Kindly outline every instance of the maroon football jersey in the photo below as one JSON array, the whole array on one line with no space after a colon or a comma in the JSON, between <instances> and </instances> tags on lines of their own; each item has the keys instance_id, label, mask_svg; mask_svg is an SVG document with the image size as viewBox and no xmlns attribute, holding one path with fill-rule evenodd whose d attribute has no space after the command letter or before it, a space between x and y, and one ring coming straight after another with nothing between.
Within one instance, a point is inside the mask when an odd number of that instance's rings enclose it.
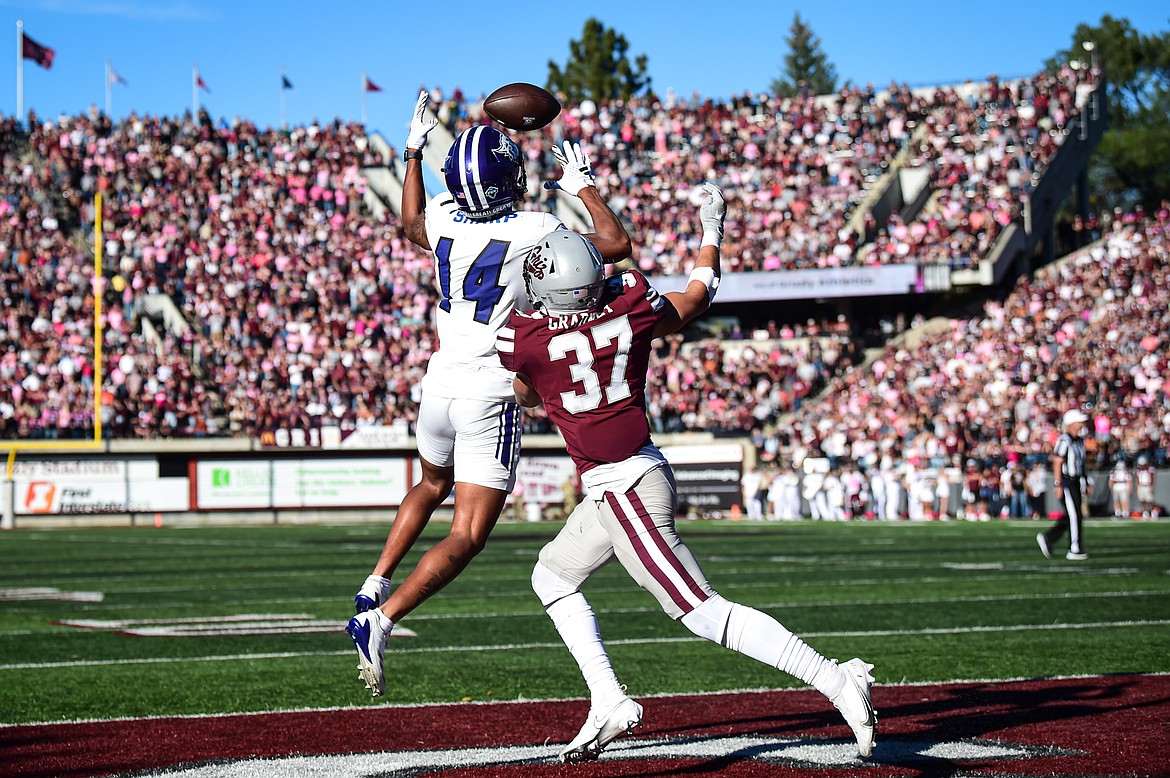
<instances>
[{"instance_id":1,"label":"maroon football jersey","mask_svg":"<svg viewBox=\"0 0 1170 778\"><path fill-rule=\"evenodd\" d=\"M598 465L623 461L637 453L651 438L645 411L645 388L653 330L666 303L638 271L629 271L607 280L602 307L590 312L564 316L548 315L532 311L513 311L508 326L499 334L498 351L505 368L526 375L542 399L548 416L558 427L566 443L567 450L582 473Z\"/></svg>"}]
</instances>

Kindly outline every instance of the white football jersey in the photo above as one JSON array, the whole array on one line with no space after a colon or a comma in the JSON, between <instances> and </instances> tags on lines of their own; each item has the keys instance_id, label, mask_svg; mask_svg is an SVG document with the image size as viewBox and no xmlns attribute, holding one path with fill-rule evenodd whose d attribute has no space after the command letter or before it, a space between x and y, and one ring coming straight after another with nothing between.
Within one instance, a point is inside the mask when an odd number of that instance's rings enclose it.
<instances>
[{"instance_id":1,"label":"white football jersey","mask_svg":"<svg viewBox=\"0 0 1170 778\"><path fill-rule=\"evenodd\" d=\"M522 276L524 256L546 233L566 227L555 215L539 211L514 211L486 221L474 221L458 208L450 193L442 193L431 200L425 211L425 231L433 253L441 299L436 314L440 349L431 357L422 386L423 392L449 398L514 399L512 373L504 368L497 357L496 340L498 331L507 324L511 311L518 306L525 310L530 307Z\"/></svg>"}]
</instances>

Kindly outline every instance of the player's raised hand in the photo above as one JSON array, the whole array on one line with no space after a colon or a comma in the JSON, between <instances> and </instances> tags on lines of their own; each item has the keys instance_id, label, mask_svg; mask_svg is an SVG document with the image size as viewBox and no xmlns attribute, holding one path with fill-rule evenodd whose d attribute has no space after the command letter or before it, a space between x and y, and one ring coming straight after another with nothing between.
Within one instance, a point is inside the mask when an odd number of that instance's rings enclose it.
<instances>
[{"instance_id":1,"label":"player's raised hand","mask_svg":"<svg viewBox=\"0 0 1170 778\"><path fill-rule=\"evenodd\" d=\"M555 145L551 149L554 157L563 170L562 177L557 182L546 182L544 186L548 189L560 189L577 197L582 189L596 185L588 156L582 149L580 143L572 143L566 139L563 144L563 149Z\"/></svg>"},{"instance_id":2,"label":"player's raised hand","mask_svg":"<svg viewBox=\"0 0 1170 778\"><path fill-rule=\"evenodd\" d=\"M726 202L720 190L712 184L706 183L699 188L696 196L700 206L699 214L704 234L713 233L721 239L724 233L724 222L726 214Z\"/></svg>"},{"instance_id":3,"label":"player's raised hand","mask_svg":"<svg viewBox=\"0 0 1170 778\"><path fill-rule=\"evenodd\" d=\"M429 96L427 90L421 90L414 110L406 143L406 148L420 150L425 147L429 133L438 123L436 118L427 118L426 111L429 101Z\"/></svg>"}]
</instances>

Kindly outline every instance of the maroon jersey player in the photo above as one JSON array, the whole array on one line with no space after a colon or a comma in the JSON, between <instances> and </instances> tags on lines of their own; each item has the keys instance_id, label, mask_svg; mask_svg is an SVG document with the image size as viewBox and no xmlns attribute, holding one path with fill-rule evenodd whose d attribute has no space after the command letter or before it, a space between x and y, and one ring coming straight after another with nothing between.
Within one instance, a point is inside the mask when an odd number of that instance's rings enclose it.
<instances>
[{"instance_id":1,"label":"maroon jersey player","mask_svg":"<svg viewBox=\"0 0 1170 778\"><path fill-rule=\"evenodd\" d=\"M542 401L551 420L558 425L580 474L586 496L569 517L563 530L542 549L532 577L533 587L584 676L591 698L591 711L579 734L560 752L563 762L594 760L611 741L641 723L643 710L617 681L600 636L595 615L578 587L594 572L616 558L640 586L655 596L663 610L696 634L789 673L814 686L834 703L851 726L863 757L871 754L876 721L870 700L871 666L858 658L839 666L818 653L768 615L725 599L712 588L695 559L675 530L676 489L672 469L651 439L645 413L645 385L652 340L675 331L706 310L719 282L719 251L726 208L721 192L708 184L699 190L703 240L685 291L659 295L636 270L605 280L601 256L588 240L565 230L548 234L531 251L524 264L524 277L535 311L514 311L496 343L503 366L518 373L514 384L518 400L529 407Z\"/></svg>"}]
</instances>

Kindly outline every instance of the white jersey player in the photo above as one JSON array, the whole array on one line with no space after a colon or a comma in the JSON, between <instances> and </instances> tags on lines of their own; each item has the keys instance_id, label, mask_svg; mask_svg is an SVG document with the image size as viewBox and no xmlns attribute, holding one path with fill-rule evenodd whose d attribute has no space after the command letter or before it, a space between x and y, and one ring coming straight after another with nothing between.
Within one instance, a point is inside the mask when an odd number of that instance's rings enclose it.
<instances>
[{"instance_id":1,"label":"white jersey player","mask_svg":"<svg viewBox=\"0 0 1170 778\"><path fill-rule=\"evenodd\" d=\"M354 599L358 613L346 627L358 653L360 675L375 697L384 693L383 651L395 623L456 577L484 545L514 484L516 459L520 446L521 418L512 387L512 376L497 359L496 336L516 306L528 307L522 272L524 257L543 235L565 227L554 215L514 210L528 191L520 149L504 133L482 124L463 131L449 150L443 171L448 192L426 201L422 172L422 150L436 121L427 111L428 95L422 91L416 104L404 153L406 164L401 215L408 239L433 253L439 296L436 319L441 349L431 357L423 383L416 433L422 479L404 496L377 564ZM629 237L594 185L589 160L578 145L568 141L552 150L564 173L555 187L582 200L597 230L588 236L607 260L624 259L632 250ZM391 593L389 579L434 512L459 483L450 533L424 554L408 577Z\"/></svg>"}]
</instances>

